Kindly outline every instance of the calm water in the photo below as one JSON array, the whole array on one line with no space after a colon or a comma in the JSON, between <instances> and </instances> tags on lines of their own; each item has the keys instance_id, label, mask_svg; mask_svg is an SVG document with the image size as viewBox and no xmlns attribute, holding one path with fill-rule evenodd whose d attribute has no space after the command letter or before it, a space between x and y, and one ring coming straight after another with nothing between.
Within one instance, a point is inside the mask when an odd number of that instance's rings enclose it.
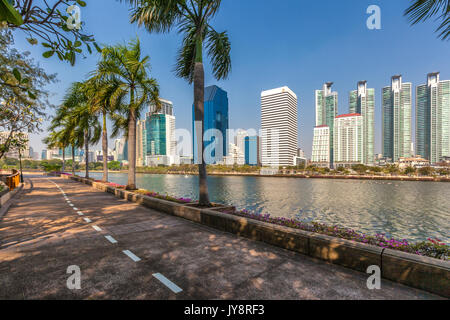
<instances>
[{"instance_id":1,"label":"calm water","mask_svg":"<svg viewBox=\"0 0 450 320\"><path fill-rule=\"evenodd\" d=\"M397 238L412 240L424 240L428 237L436 237L450 244L450 183L352 180L336 180L252 177L234 177L208 177L211 201L232 204L241 209L245 208L260 213L269 213L273 216L294 217L303 221L316 221L331 224L336 224L371 234L384 232ZM164 194L197 199L198 176L137 174L137 187ZM127 175L123 173L110 173L109 181L126 185ZM97 179L101 179L102 173L92 173L91 176Z\"/></svg>"}]
</instances>

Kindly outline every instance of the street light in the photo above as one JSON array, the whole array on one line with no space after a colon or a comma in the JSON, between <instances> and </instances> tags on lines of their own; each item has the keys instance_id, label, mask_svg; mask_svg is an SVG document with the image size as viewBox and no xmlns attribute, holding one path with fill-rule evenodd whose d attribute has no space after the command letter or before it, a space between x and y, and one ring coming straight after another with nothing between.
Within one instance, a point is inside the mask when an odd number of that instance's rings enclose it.
<instances>
[{"instance_id":1,"label":"street light","mask_svg":"<svg viewBox=\"0 0 450 320\"><path fill-rule=\"evenodd\" d=\"M19 148L19 161L20 177L20 182L23 183L24 181L23 177L22 164L21 152L21 148Z\"/></svg>"}]
</instances>

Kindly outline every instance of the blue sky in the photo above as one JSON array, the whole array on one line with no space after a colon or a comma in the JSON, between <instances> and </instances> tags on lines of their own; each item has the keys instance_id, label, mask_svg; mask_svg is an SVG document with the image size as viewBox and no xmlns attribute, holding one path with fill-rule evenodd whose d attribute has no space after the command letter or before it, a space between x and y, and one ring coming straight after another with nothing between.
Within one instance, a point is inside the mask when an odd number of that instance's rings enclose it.
<instances>
[{"instance_id":1,"label":"blue sky","mask_svg":"<svg viewBox=\"0 0 450 320\"><path fill-rule=\"evenodd\" d=\"M437 25L432 21L411 27L403 14L404 9L410 4L410 0L320 0L312 1L290 0L223 0L221 9L212 24L218 31L228 30L232 46L232 72L228 80L217 82L212 78L210 66L206 65L206 85L217 84L229 93L230 128L260 128L260 91L287 85L299 96L299 144L310 157L314 122L314 90L321 88L325 81L334 81L334 90L339 92L339 114L348 113L348 91L356 89L357 80L368 80L368 86L376 89L376 153L381 153L381 88L390 84L390 76L402 73L404 81L412 82L414 86L424 83L428 72L441 71L441 79L450 79L450 42L438 40L434 31ZM88 6L82 9L82 20L86 23L85 30L96 37L97 41L102 44L122 43L138 35L141 40L143 52L151 57L151 76L158 80L163 98L173 101L177 119L177 128L191 129L191 109L194 89L185 81L174 76L173 67L181 38L175 31L170 34L151 34L129 23L129 13L127 5L114 0L87 0ZM74 67L59 61L56 57L49 59L40 58L44 48L29 45L22 33L16 32L15 37L17 49L30 52L49 73L57 73L60 82L47 88L53 93L52 102L58 105L69 83L84 79L87 73L95 67L98 55L94 54L79 60ZM382 30L370 30L366 27L367 7L373 4L380 6ZM39 153L43 147L41 140L47 132L32 135L30 145Z\"/></svg>"}]
</instances>

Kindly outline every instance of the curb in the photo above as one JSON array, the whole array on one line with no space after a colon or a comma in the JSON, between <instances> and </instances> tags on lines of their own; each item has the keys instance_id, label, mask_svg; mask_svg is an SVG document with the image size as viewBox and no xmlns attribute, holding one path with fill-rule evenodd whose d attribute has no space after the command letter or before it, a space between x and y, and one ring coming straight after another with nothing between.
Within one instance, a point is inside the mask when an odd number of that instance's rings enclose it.
<instances>
[{"instance_id":1,"label":"curb","mask_svg":"<svg viewBox=\"0 0 450 320\"><path fill-rule=\"evenodd\" d=\"M2 199L6 197L9 197L3 203L3 200L1 205L0 203L0 221L3 217L8 211L13 202L14 198L17 194L23 190L25 184L23 183L21 183L17 188L3 195L2 194Z\"/></svg>"}]
</instances>

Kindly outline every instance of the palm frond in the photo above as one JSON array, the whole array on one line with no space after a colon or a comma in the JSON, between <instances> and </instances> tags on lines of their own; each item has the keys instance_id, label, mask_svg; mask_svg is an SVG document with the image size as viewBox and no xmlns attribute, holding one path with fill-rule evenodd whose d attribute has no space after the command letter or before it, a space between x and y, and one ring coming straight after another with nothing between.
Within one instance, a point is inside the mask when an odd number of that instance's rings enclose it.
<instances>
[{"instance_id":1,"label":"palm frond","mask_svg":"<svg viewBox=\"0 0 450 320\"><path fill-rule=\"evenodd\" d=\"M407 18L413 26L414 25L420 22L423 22L431 18L436 17L436 20L443 20L439 27L436 30L436 32L440 32L439 37L444 40L450 37L450 0L413 0L414 2L411 6L406 9L404 15L409 17Z\"/></svg>"},{"instance_id":2,"label":"palm frond","mask_svg":"<svg viewBox=\"0 0 450 320\"><path fill-rule=\"evenodd\" d=\"M231 58L230 54L231 50L231 45L226 31L220 33L209 27L207 35L207 44L208 56L210 57L214 76L217 80L226 79L231 71Z\"/></svg>"}]
</instances>

